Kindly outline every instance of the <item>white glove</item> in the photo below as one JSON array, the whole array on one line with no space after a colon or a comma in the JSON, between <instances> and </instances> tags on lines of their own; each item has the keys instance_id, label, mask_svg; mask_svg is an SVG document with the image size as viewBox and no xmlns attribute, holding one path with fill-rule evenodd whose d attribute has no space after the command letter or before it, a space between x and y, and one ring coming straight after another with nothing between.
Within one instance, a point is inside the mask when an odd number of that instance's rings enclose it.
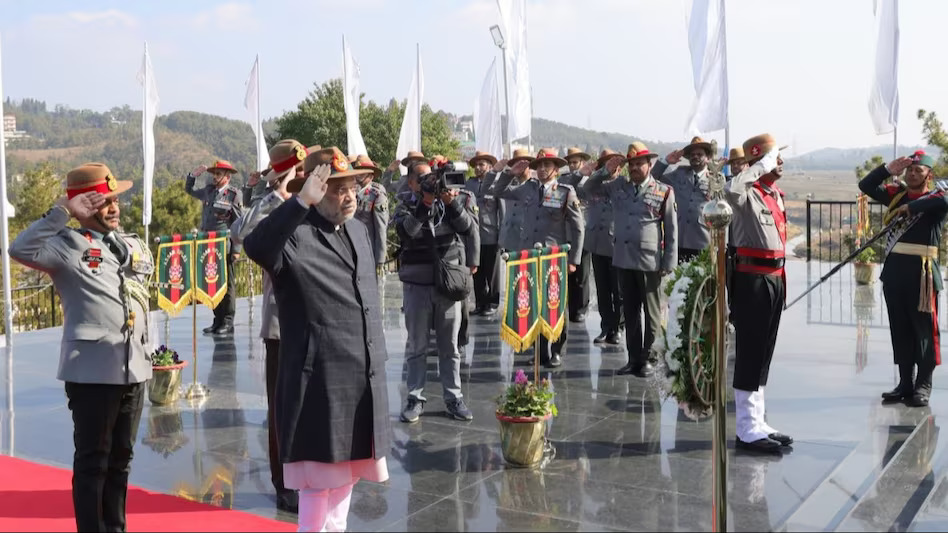
<instances>
[{"instance_id":1,"label":"white glove","mask_svg":"<svg viewBox=\"0 0 948 533\"><path fill-rule=\"evenodd\" d=\"M775 169L778 165L777 161L779 154L779 150L775 147L761 158L759 162L763 167L764 173L769 173Z\"/></svg>"}]
</instances>

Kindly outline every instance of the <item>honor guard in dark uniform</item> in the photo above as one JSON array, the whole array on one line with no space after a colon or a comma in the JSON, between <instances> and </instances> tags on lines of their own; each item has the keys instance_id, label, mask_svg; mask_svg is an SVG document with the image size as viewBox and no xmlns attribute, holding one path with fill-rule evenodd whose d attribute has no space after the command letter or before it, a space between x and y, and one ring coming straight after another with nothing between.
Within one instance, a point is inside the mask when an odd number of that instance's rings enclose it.
<instances>
[{"instance_id":1,"label":"honor guard in dark uniform","mask_svg":"<svg viewBox=\"0 0 948 533\"><path fill-rule=\"evenodd\" d=\"M233 222L242 215L242 194L240 190L229 184L230 177L238 172L228 161L218 160L210 167L200 166L187 174L185 189L188 194L202 201L202 210L201 231L228 231ZM241 247L233 244L231 239L227 239L228 246L227 261L227 292L214 311L214 320L211 326L202 330L207 334L232 334L235 306L234 261L239 256ZM195 189L195 179L206 172L212 174L212 182L200 189Z\"/></svg>"},{"instance_id":2,"label":"honor guard in dark uniform","mask_svg":"<svg viewBox=\"0 0 948 533\"><path fill-rule=\"evenodd\" d=\"M155 267L147 244L136 235L118 231L120 210L117 196L132 187L132 181L118 181L102 163L88 163L69 172L66 177L67 197L18 235L9 249L10 255L25 266L48 273L60 297L64 313L63 334L57 378L65 383L65 391L74 426L73 439L75 447L72 482L72 497L78 531L126 531L126 499L129 471L141 418L145 382L152 377L153 342L149 335L149 282ZM79 229L66 227L72 217L79 222ZM49 438L64 438L47 429Z\"/></svg>"},{"instance_id":3,"label":"honor guard in dark uniform","mask_svg":"<svg viewBox=\"0 0 948 533\"><path fill-rule=\"evenodd\" d=\"M735 267L731 282L731 316L736 332L736 351L733 382L736 412L736 448L779 455L780 447L792 444L793 438L779 433L765 421L764 388L767 382L786 294L784 266L786 238L786 212L782 192L775 183L782 175L782 161L775 139L767 133L749 139L742 144L750 166L725 185L726 197L735 212L730 227L736 248Z\"/></svg>"},{"instance_id":4,"label":"honor guard in dark uniform","mask_svg":"<svg viewBox=\"0 0 948 533\"><path fill-rule=\"evenodd\" d=\"M920 151L909 157L902 157L875 169L859 182L860 190L873 199L889 206L883 221L887 224L898 218L897 224L887 236L886 254L881 277L889 319L894 361L899 368L900 380L896 389L882 394L883 402L903 401L914 407L928 406L931 393L933 370L941 363L938 315L938 292L943 288L941 270L937 261L943 226L948 210L944 192L930 190L934 158ZM889 176L898 176L905 171L904 182L884 185Z\"/></svg>"},{"instance_id":5,"label":"honor guard in dark uniform","mask_svg":"<svg viewBox=\"0 0 948 533\"><path fill-rule=\"evenodd\" d=\"M498 238L498 245L500 249L508 251L518 251L522 241L522 231L524 223L524 203L510 197L501 199L504 216L502 220ZM512 167L521 161L531 162L535 158L525 149L515 149L512 157L507 162L507 167ZM513 185L521 185L521 178L526 179L522 176L513 176ZM497 196L495 191L490 194ZM493 190L493 183L490 190ZM532 242L529 247L532 248Z\"/></svg>"},{"instance_id":6,"label":"honor guard in dark uniform","mask_svg":"<svg viewBox=\"0 0 948 533\"><path fill-rule=\"evenodd\" d=\"M361 187L357 195L358 206L355 217L364 223L368 227L376 259L376 264L380 276L387 257L387 233L390 214L388 194L384 186L375 181L382 174L382 170L366 155L358 155L353 165L354 169L371 170L372 173L359 176L355 179Z\"/></svg>"},{"instance_id":7,"label":"honor guard in dark uniform","mask_svg":"<svg viewBox=\"0 0 948 533\"><path fill-rule=\"evenodd\" d=\"M649 377L653 372L652 362L654 358L652 347L661 327L661 278L672 270L677 263L677 217L674 191L671 187L652 178L650 173L657 154L651 153L644 143L634 142L629 146L626 156L619 155L608 158L603 168L595 172L583 185L587 196L604 195L610 198L613 207L615 235L612 265L618 269L626 324L628 363L618 370L619 375L631 374L640 377ZM629 167L629 177L609 179L627 162ZM645 327L643 333L642 314L643 304L645 311ZM591 172L592 166L583 166L583 173Z\"/></svg>"},{"instance_id":8,"label":"honor guard in dark uniform","mask_svg":"<svg viewBox=\"0 0 948 533\"><path fill-rule=\"evenodd\" d=\"M597 298L602 332L594 340L595 344L603 343L613 345L620 345L622 341L622 330L625 326L618 269L613 266L614 238L614 221L613 204L611 198L604 193L588 194L584 186L578 190L581 201L586 203L586 229L583 248L591 254L591 263L596 286ZM607 160L613 156L622 156L615 151L607 149L601 152L593 170L600 170ZM619 170L618 166L610 179L617 179Z\"/></svg>"},{"instance_id":9,"label":"honor guard in dark uniform","mask_svg":"<svg viewBox=\"0 0 948 533\"><path fill-rule=\"evenodd\" d=\"M532 248L535 242L545 246L568 243L571 247L568 253L568 277L574 274L581 260L585 224L580 211L578 196L572 186L558 183L557 177L559 170L567 162L558 157L554 148L541 149L534 161L520 161L502 173L491 187L491 192L501 198L519 201L523 206L523 232L517 249ZM566 344L568 328L564 328L561 337L552 344L543 336L539 340L541 362L550 367L561 366L562 348ZM538 175L522 181L520 185L512 184L513 177L524 173L528 167Z\"/></svg>"},{"instance_id":10,"label":"honor guard in dark uniform","mask_svg":"<svg viewBox=\"0 0 948 533\"><path fill-rule=\"evenodd\" d=\"M589 285L591 265L591 253L584 244L580 262L575 273L569 277L568 296L569 317L572 322L580 323L584 322L588 311L590 296L590 289ZM580 193L581 182L586 178L579 171L583 164L591 159L590 155L575 147L569 147L565 157L569 170L558 177L558 183L572 186L579 195L581 213L588 229L587 203Z\"/></svg>"},{"instance_id":11,"label":"honor guard in dark uniform","mask_svg":"<svg viewBox=\"0 0 948 533\"><path fill-rule=\"evenodd\" d=\"M653 170L653 177L675 189L675 197L678 204L678 262L688 262L696 256L710 244L710 230L702 221L702 205L710 199L710 194L707 164L713 156L711 144L698 137L694 137L684 149L670 153L664 161L658 160ZM670 165L677 165L683 157L688 160L689 166L679 166L668 172Z\"/></svg>"},{"instance_id":12,"label":"honor guard in dark uniform","mask_svg":"<svg viewBox=\"0 0 948 533\"><path fill-rule=\"evenodd\" d=\"M470 314L475 315L489 315L494 313L499 306L500 288L500 273L498 241L501 221L504 215L503 202L488 192L496 176L496 172L491 169L498 163L495 157L485 152L478 151L468 162L469 166L474 169L474 176L466 181L465 188L475 196L478 209L478 221L480 241L480 261L474 276L475 308Z\"/></svg>"}]
</instances>

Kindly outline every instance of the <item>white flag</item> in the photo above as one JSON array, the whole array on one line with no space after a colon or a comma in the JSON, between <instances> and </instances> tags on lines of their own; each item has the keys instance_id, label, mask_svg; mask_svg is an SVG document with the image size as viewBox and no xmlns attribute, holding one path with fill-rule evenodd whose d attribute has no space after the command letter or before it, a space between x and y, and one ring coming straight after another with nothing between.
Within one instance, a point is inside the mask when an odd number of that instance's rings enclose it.
<instances>
[{"instance_id":1,"label":"white flag","mask_svg":"<svg viewBox=\"0 0 948 533\"><path fill-rule=\"evenodd\" d=\"M475 99L473 116L475 143L475 150L484 151L498 157L503 154L503 149L501 123L501 108L498 87L496 57L487 72L479 96Z\"/></svg>"},{"instance_id":2,"label":"white flag","mask_svg":"<svg viewBox=\"0 0 948 533\"><path fill-rule=\"evenodd\" d=\"M353 57L347 43L345 36L343 36L343 66L344 70L343 85L344 107L346 115L347 133L347 155L368 155L364 140L360 130L360 67Z\"/></svg>"},{"instance_id":3,"label":"white flag","mask_svg":"<svg viewBox=\"0 0 948 533\"><path fill-rule=\"evenodd\" d=\"M497 0L505 39L508 93L510 108L510 114L507 125L508 137L511 141L529 136L531 132L532 106L527 46L526 0Z\"/></svg>"},{"instance_id":4,"label":"white flag","mask_svg":"<svg viewBox=\"0 0 948 533\"><path fill-rule=\"evenodd\" d=\"M410 150L421 151L421 133L420 112L423 100L424 88L424 81L420 50L417 55L417 67L411 82L404 115L396 151L396 158L400 160L404 158Z\"/></svg>"},{"instance_id":5,"label":"white flag","mask_svg":"<svg viewBox=\"0 0 948 533\"><path fill-rule=\"evenodd\" d=\"M727 72L726 21L724 0L692 0L692 10L688 21L689 47L691 53L696 97L694 104L690 113L686 130L690 134L701 134L725 129L728 125L728 85Z\"/></svg>"},{"instance_id":6,"label":"white flag","mask_svg":"<svg viewBox=\"0 0 948 533\"><path fill-rule=\"evenodd\" d=\"M898 0L874 0L875 22L877 26L877 35L874 76L869 101L869 108L876 134L882 134L893 132L898 122L898 65L899 37Z\"/></svg>"},{"instance_id":7,"label":"white flag","mask_svg":"<svg viewBox=\"0 0 948 533\"><path fill-rule=\"evenodd\" d=\"M143 226L149 226L152 218L152 198L155 157L154 123L157 116L159 101L159 97L146 41L144 49L144 55L141 70L136 77L143 88L142 130L144 167L143 172L143 197L142 220Z\"/></svg>"},{"instance_id":8,"label":"white flag","mask_svg":"<svg viewBox=\"0 0 948 533\"><path fill-rule=\"evenodd\" d=\"M260 93L259 72L259 56L257 56L248 79L245 97L244 106L250 113L250 120L254 133L256 141L257 165L256 170L261 171L268 167L269 163L269 157L262 126L262 120L260 115L259 102Z\"/></svg>"}]
</instances>

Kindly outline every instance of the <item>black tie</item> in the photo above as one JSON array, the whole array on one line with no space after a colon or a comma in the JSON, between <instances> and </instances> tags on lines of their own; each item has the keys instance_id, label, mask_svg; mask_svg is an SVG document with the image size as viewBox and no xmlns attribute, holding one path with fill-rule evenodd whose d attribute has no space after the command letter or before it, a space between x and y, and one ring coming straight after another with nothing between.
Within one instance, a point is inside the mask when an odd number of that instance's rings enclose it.
<instances>
[{"instance_id":1,"label":"black tie","mask_svg":"<svg viewBox=\"0 0 948 533\"><path fill-rule=\"evenodd\" d=\"M111 232L103 236L103 240L108 246L110 250L116 257L121 265L124 265L128 256L128 251L124 242L116 236L114 232Z\"/></svg>"}]
</instances>

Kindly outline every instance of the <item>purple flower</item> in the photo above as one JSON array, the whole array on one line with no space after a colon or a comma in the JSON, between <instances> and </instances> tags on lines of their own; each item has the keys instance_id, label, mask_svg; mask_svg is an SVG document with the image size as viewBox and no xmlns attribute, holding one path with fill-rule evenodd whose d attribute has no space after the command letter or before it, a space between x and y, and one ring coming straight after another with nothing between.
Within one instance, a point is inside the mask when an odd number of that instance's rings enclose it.
<instances>
[{"instance_id":1,"label":"purple flower","mask_svg":"<svg viewBox=\"0 0 948 533\"><path fill-rule=\"evenodd\" d=\"M522 369L518 369L515 378L515 383L519 385L525 385L528 383L528 379L526 375Z\"/></svg>"}]
</instances>

